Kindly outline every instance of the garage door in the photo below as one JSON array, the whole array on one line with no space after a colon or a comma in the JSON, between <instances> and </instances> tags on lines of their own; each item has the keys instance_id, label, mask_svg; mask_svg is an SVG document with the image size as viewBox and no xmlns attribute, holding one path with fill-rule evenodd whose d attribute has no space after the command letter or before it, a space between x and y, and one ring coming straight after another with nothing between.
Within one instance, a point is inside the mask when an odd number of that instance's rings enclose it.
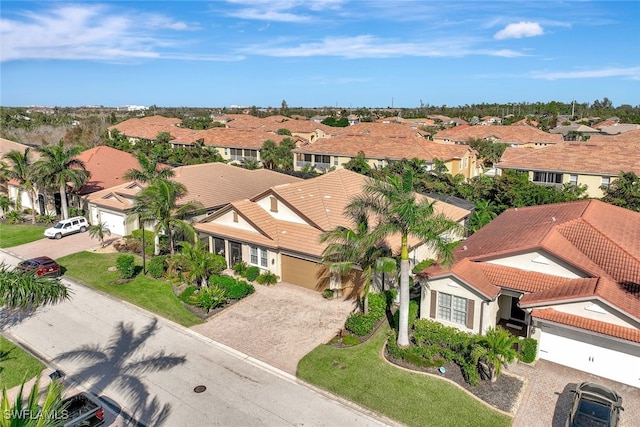
<instances>
[{"instance_id":1,"label":"garage door","mask_svg":"<svg viewBox=\"0 0 640 427\"><path fill-rule=\"evenodd\" d=\"M290 283L310 289L317 290L321 290L328 287L328 282L324 283L326 280L319 279L319 275L325 270L323 266L313 262L286 255L282 255L282 280L286 282Z\"/></svg>"},{"instance_id":2,"label":"garage door","mask_svg":"<svg viewBox=\"0 0 640 427\"><path fill-rule=\"evenodd\" d=\"M546 360L636 387L640 387L640 347L635 347L631 345L601 337L570 331L560 327L543 325L541 332L539 358Z\"/></svg>"},{"instance_id":3,"label":"garage door","mask_svg":"<svg viewBox=\"0 0 640 427\"><path fill-rule=\"evenodd\" d=\"M100 211L100 222L105 224L112 234L123 236L125 235L125 227L124 220L123 216L103 211Z\"/></svg>"}]
</instances>

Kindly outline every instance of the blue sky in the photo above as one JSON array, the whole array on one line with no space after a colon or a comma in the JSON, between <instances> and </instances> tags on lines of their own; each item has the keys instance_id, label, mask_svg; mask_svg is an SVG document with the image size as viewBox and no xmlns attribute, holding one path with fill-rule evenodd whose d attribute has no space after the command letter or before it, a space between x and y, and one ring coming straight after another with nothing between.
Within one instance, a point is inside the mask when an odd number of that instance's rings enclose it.
<instances>
[{"instance_id":1,"label":"blue sky","mask_svg":"<svg viewBox=\"0 0 640 427\"><path fill-rule=\"evenodd\" d=\"M155 105L169 107L280 106L284 99L290 107L407 107L519 102L591 102L608 97L615 105L640 105L640 1L523 1L305 0L129 1L2 1L0 13L0 105L7 106Z\"/></svg>"}]
</instances>

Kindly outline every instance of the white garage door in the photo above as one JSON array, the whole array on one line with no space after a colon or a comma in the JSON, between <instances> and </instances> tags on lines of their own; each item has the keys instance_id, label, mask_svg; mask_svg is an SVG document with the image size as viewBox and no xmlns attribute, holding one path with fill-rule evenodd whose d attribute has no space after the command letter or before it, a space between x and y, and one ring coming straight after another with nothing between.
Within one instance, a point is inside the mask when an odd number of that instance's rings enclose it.
<instances>
[{"instance_id":1,"label":"white garage door","mask_svg":"<svg viewBox=\"0 0 640 427\"><path fill-rule=\"evenodd\" d=\"M585 333L583 337L569 338L563 328L542 326L540 339L539 358L546 360L636 387L640 387L640 347L628 346L618 341L609 340L605 338L589 336ZM619 350L610 349L613 347L626 347ZM575 332L570 332L570 335L575 335Z\"/></svg>"},{"instance_id":2,"label":"white garage door","mask_svg":"<svg viewBox=\"0 0 640 427\"><path fill-rule=\"evenodd\" d=\"M109 230L110 230L112 234L123 236L125 235L125 224L123 216L103 211L100 211L100 222L104 223Z\"/></svg>"}]
</instances>

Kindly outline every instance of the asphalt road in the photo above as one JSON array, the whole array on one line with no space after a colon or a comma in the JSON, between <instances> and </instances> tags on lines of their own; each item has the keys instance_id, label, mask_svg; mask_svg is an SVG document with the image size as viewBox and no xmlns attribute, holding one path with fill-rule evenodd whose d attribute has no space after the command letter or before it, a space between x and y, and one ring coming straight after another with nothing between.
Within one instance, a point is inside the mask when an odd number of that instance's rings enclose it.
<instances>
[{"instance_id":1,"label":"asphalt road","mask_svg":"<svg viewBox=\"0 0 640 427\"><path fill-rule=\"evenodd\" d=\"M71 300L60 304L43 308L31 316L0 317L0 327L5 335L17 340L56 368L67 374L67 378L100 396L104 396L118 403L124 411L148 425L185 426L373 426L386 425L383 421L350 403L318 391L298 381L292 376L215 342L185 328L115 299L64 279L73 293ZM0 256L8 264L16 263L17 259L1 251ZM206 388L201 394L193 391L198 385Z\"/></svg>"}]
</instances>

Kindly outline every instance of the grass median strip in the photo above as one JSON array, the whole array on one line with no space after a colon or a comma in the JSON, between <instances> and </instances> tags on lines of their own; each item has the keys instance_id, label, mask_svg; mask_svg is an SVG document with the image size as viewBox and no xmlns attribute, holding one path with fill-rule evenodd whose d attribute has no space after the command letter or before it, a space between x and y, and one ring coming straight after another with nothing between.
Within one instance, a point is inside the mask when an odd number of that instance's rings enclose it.
<instances>
[{"instance_id":1,"label":"grass median strip","mask_svg":"<svg viewBox=\"0 0 640 427\"><path fill-rule=\"evenodd\" d=\"M46 367L41 362L5 338L0 335L0 391L4 388L9 389L33 378Z\"/></svg>"},{"instance_id":2,"label":"grass median strip","mask_svg":"<svg viewBox=\"0 0 640 427\"><path fill-rule=\"evenodd\" d=\"M109 271L109 267L115 266L118 254L100 254L84 251L57 259L58 263L65 269L65 275L77 281L143 308L163 317L187 327L202 323L202 320L186 309L174 294L170 283L139 274L132 281L121 284L117 283L118 271ZM137 264L141 265L141 258L136 258Z\"/></svg>"},{"instance_id":3,"label":"grass median strip","mask_svg":"<svg viewBox=\"0 0 640 427\"><path fill-rule=\"evenodd\" d=\"M390 326L382 326L367 343L348 348L337 348L326 345L321 345L308 354L299 362L297 374L301 379L362 405L376 412L411 426L485 426L489 427L510 426L512 418L491 409L448 382L433 377L406 371L390 365L381 358L381 352Z\"/></svg>"}]
</instances>

